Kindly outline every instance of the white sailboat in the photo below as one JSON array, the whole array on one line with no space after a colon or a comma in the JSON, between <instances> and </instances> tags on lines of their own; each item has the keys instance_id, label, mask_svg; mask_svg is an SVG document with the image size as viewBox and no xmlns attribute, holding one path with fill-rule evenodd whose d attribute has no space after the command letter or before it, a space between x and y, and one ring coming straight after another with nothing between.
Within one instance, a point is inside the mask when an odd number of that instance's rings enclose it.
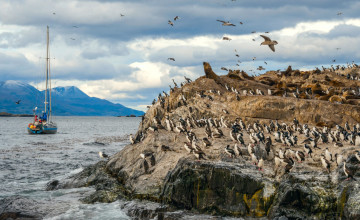
<instances>
[{"instance_id":1,"label":"white sailboat","mask_svg":"<svg viewBox=\"0 0 360 220\"><path fill-rule=\"evenodd\" d=\"M43 113L39 118L37 114L36 113L37 107L33 110L34 112L34 118L33 122L29 124L27 129L29 134L55 134L57 131L57 124L52 121L51 92L51 84L50 63L49 38L49 28L47 25L47 34L46 67L46 79L45 100L45 109Z\"/></svg>"}]
</instances>

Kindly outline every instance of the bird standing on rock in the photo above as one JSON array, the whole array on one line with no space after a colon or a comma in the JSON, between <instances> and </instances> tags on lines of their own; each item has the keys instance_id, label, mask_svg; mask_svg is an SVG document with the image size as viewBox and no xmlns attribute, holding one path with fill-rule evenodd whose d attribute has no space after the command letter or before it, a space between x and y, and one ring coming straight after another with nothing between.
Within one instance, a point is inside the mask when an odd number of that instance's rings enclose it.
<instances>
[{"instance_id":1,"label":"bird standing on rock","mask_svg":"<svg viewBox=\"0 0 360 220\"><path fill-rule=\"evenodd\" d=\"M225 148L225 149L226 154L230 155L228 156L232 158L236 156L236 155L233 149L230 148L230 145L227 145Z\"/></svg>"},{"instance_id":2,"label":"bird standing on rock","mask_svg":"<svg viewBox=\"0 0 360 220\"><path fill-rule=\"evenodd\" d=\"M354 173L353 171L346 167L346 161L344 161L343 170L345 174L347 177L346 181L347 180L351 179L355 180L354 176L353 178Z\"/></svg>"},{"instance_id":3,"label":"bird standing on rock","mask_svg":"<svg viewBox=\"0 0 360 220\"><path fill-rule=\"evenodd\" d=\"M328 172L329 174L330 172L330 163L325 157L323 153L321 156L321 161L323 168L325 168Z\"/></svg>"},{"instance_id":4,"label":"bird standing on rock","mask_svg":"<svg viewBox=\"0 0 360 220\"><path fill-rule=\"evenodd\" d=\"M313 151L312 150L309 145L305 144L304 147L304 149L307 155L311 157L313 156L311 155Z\"/></svg>"},{"instance_id":5,"label":"bird standing on rock","mask_svg":"<svg viewBox=\"0 0 360 220\"><path fill-rule=\"evenodd\" d=\"M295 163L291 157L289 159L288 157L287 164L285 167L285 173L288 173L294 168L295 164Z\"/></svg>"},{"instance_id":6,"label":"bird standing on rock","mask_svg":"<svg viewBox=\"0 0 360 220\"><path fill-rule=\"evenodd\" d=\"M260 158L260 159L257 166L259 170L259 171L263 171L264 163L264 162L263 158Z\"/></svg>"},{"instance_id":7,"label":"bird standing on rock","mask_svg":"<svg viewBox=\"0 0 360 220\"><path fill-rule=\"evenodd\" d=\"M335 156L335 160L338 167L344 160L343 156L340 154L337 153L333 156Z\"/></svg>"},{"instance_id":8,"label":"bird standing on rock","mask_svg":"<svg viewBox=\"0 0 360 220\"><path fill-rule=\"evenodd\" d=\"M235 144L234 148L235 156L241 156L242 157L243 156L241 148L236 144Z\"/></svg>"},{"instance_id":9,"label":"bird standing on rock","mask_svg":"<svg viewBox=\"0 0 360 220\"><path fill-rule=\"evenodd\" d=\"M106 154L100 151L98 153L101 159L102 158L107 158L110 157Z\"/></svg>"},{"instance_id":10,"label":"bird standing on rock","mask_svg":"<svg viewBox=\"0 0 360 220\"><path fill-rule=\"evenodd\" d=\"M251 162L255 165L259 164L258 163L258 160L254 153L252 153L250 154L251 158Z\"/></svg>"},{"instance_id":11,"label":"bird standing on rock","mask_svg":"<svg viewBox=\"0 0 360 220\"><path fill-rule=\"evenodd\" d=\"M135 141L131 133L129 136L130 143L133 144L135 143Z\"/></svg>"},{"instance_id":12,"label":"bird standing on rock","mask_svg":"<svg viewBox=\"0 0 360 220\"><path fill-rule=\"evenodd\" d=\"M205 147L207 147L211 146L211 142L208 140L209 139L205 137L201 140L203 140L203 143Z\"/></svg>"},{"instance_id":13,"label":"bird standing on rock","mask_svg":"<svg viewBox=\"0 0 360 220\"><path fill-rule=\"evenodd\" d=\"M360 154L359 150L356 150L355 152L355 156L358 161L359 163L360 161Z\"/></svg>"},{"instance_id":14,"label":"bird standing on rock","mask_svg":"<svg viewBox=\"0 0 360 220\"><path fill-rule=\"evenodd\" d=\"M194 152L194 148L193 148L191 143L187 142L184 142L184 147L188 153L192 153L193 150Z\"/></svg>"},{"instance_id":15,"label":"bird standing on rock","mask_svg":"<svg viewBox=\"0 0 360 220\"><path fill-rule=\"evenodd\" d=\"M325 156L326 160L331 161L332 161L332 155L328 149L327 147L325 151Z\"/></svg>"}]
</instances>

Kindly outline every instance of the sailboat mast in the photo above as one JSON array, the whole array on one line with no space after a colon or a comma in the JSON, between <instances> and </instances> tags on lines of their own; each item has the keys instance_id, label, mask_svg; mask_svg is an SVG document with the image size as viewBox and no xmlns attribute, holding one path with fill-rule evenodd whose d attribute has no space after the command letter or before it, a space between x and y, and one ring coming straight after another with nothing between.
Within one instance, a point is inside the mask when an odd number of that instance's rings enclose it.
<instances>
[{"instance_id":1,"label":"sailboat mast","mask_svg":"<svg viewBox=\"0 0 360 220\"><path fill-rule=\"evenodd\" d=\"M52 91L51 86L51 78L50 61L50 56L49 39L49 29L48 32L48 53L49 57L48 62L48 71L49 87L49 110L48 121L51 122L52 114L52 109L51 98L52 100L51 91Z\"/></svg>"},{"instance_id":2,"label":"sailboat mast","mask_svg":"<svg viewBox=\"0 0 360 220\"><path fill-rule=\"evenodd\" d=\"M49 67L48 69L49 65L49 26L47 26L47 42L46 59L46 81L45 98L45 113L47 113L48 109L48 83Z\"/></svg>"}]
</instances>

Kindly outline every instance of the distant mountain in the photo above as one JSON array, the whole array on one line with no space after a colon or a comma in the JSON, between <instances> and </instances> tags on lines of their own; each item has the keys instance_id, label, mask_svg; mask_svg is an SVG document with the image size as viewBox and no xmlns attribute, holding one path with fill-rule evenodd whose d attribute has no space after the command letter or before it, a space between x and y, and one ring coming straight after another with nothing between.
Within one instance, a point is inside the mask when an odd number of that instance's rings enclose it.
<instances>
[{"instance_id":1,"label":"distant mountain","mask_svg":"<svg viewBox=\"0 0 360 220\"><path fill-rule=\"evenodd\" d=\"M134 115L139 116L144 114L144 112L128 108L120 104L116 104L100 98L90 97L76 87L72 86L66 87L57 87L52 89L52 110L54 115L59 116L121 116ZM36 105L41 112L44 108L44 91L39 91L31 85L17 81L8 80L10 81L0 81L0 112L6 112L14 114L32 114L32 110ZM19 104L16 104L17 100L21 100Z\"/></svg>"}]
</instances>

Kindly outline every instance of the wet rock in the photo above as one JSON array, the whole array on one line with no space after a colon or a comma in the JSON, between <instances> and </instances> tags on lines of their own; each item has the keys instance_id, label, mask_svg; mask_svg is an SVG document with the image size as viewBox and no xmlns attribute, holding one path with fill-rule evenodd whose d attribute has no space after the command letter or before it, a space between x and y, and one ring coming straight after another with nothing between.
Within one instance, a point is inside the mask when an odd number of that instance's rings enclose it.
<instances>
[{"instance_id":1,"label":"wet rock","mask_svg":"<svg viewBox=\"0 0 360 220\"><path fill-rule=\"evenodd\" d=\"M0 219L40 219L57 215L62 212L68 209L68 205L59 202L55 204L51 202L47 201L39 201L32 199L20 196L10 196L12 197L7 197L1 200L0 201Z\"/></svg>"},{"instance_id":2,"label":"wet rock","mask_svg":"<svg viewBox=\"0 0 360 220\"><path fill-rule=\"evenodd\" d=\"M0 219L14 219L18 218L33 219L41 219L45 214L46 213L42 213L39 209L40 205L37 201L30 199L18 196L13 196L15 197L8 197L0 201Z\"/></svg>"},{"instance_id":3,"label":"wet rock","mask_svg":"<svg viewBox=\"0 0 360 220\"><path fill-rule=\"evenodd\" d=\"M106 165L105 161L101 161L96 164L86 167L84 170L61 181L55 180L48 182L46 186L46 190L50 190L65 189L85 187L92 186L95 188L96 192L80 200L85 203L93 203L98 202L109 203L114 201L123 197L124 187L119 183L117 179L108 174L106 171L105 165Z\"/></svg>"},{"instance_id":4,"label":"wet rock","mask_svg":"<svg viewBox=\"0 0 360 220\"><path fill-rule=\"evenodd\" d=\"M331 219L337 217L337 197L331 184L325 176L321 179L314 179L315 173L305 175L297 174L291 174L282 180L278 186L270 214L270 218L279 218L282 216L292 219L301 219L305 217L310 218Z\"/></svg>"},{"instance_id":5,"label":"wet rock","mask_svg":"<svg viewBox=\"0 0 360 220\"><path fill-rule=\"evenodd\" d=\"M46 184L46 190L49 191L56 189L59 183L59 180L53 180L49 182Z\"/></svg>"},{"instance_id":6,"label":"wet rock","mask_svg":"<svg viewBox=\"0 0 360 220\"><path fill-rule=\"evenodd\" d=\"M104 173L104 168L106 163L105 161L101 161L97 163L89 166L79 173L75 174L64 180L58 181L59 180L54 180L47 183L46 189L48 190L65 189L76 188L85 187L91 185L95 185L98 183L102 182L106 182L107 176L105 171Z\"/></svg>"},{"instance_id":7,"label":"wet rock","mask_svg":"<svg viewBox=\"0 0 360 220\"><path fill-rule=\"evenodd\" d=\"M220 220L231 220L235 218L228 217L214 216L197 213L192 212L185 210L176 210L169 206L158 203L146 201L134 200L132 201L121 201L121 209L129 216L133 219L138 220L148 219L161 220Z\"/></svg>"},{"instance_id":8,"label":"wet rock","mask_svg":"<svg viewBox=\"0 0 360 220\"><path fill-rule=\"evenodd\" d=\"M338 200L338 209L339 217L346 219L360 219L360 188L359 183L358 183L354 181L352 182L347 182L346 185L341 192L341 193Z\"/></svg>"},{"instance_id":9,"label":"wet rock","mask_svg":"<svg viewBox=\"0 0 360 220\"><path fill-rule=\"evenodd\" d=\"M180 160L175 169L169 173L165 181L163 194L162 197L164 202L169 203L179 208L191 209L194 208L202 212L238 216L251 215L249 216L260 217L265 216L270 207L274 196L275 188L273 182L262 177L261 174L254 172L253 167L247 167L244 165L229 163L198 162L190 160Z\"/></svg>"}]
</instances>

